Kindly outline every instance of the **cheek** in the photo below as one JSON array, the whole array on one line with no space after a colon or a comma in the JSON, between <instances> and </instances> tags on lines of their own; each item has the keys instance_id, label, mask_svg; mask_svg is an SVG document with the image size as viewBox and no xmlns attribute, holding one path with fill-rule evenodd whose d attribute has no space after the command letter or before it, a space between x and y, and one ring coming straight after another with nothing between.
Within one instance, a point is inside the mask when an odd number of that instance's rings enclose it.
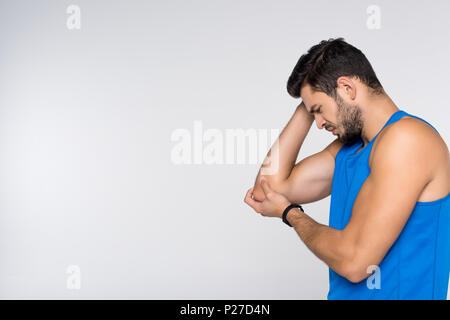
<instances>
[{"instance_id":1,"label":"cheek","mask_svg":"<svg viewBox=\"0 0 450 320\"><path fill-rule=\"evenodd\" d=\"M337 111L335 114L334 120L335 118L335 123L337 126L341 126L341 118L339 113Z\"/></svg>"}]
</instances>

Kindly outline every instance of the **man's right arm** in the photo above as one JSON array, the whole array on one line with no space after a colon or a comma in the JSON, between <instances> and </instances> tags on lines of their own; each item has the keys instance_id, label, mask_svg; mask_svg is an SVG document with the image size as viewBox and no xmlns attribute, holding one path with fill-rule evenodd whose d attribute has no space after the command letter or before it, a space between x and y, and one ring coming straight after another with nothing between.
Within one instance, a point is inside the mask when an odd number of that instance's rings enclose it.
<instances>
[{"instance_id":1,"label":"man's right arm","mask_svg":"<svg viewBox=\"0 0 450 320\"><path fill-rule=\"evenodd\" d=\"M331 194L331 188L334 171L335 156L343 144L337 139L332 142L322 151L307 157L295 164L300 148L309 130L314 119L312 115L308 113L303 103L297 107L294 114L276 142L269 152L264 162L278 166L276 172L269 174L263 174L268 171L266 165L262 166L256 178L253 194L254 200L263 201L265 197L260 184L260 179L263 175L273 190L282 194L291 202L302 204L313 202L324 198Z\"/></svg>"}]
</instances>

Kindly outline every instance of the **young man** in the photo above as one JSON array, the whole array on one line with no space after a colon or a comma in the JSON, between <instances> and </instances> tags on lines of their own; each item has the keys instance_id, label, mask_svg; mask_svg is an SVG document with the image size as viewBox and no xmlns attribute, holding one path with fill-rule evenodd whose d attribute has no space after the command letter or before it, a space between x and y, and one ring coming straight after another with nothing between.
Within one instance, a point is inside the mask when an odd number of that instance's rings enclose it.
<instances>
[{"instance_id":1,"label":"young man","mask_svg":"<svg viewBox=\"0 0 450 320\"><path fill-rule=\"evenodd\" d=\"M385 92L369 62L361 51L339 38L320 42L300 57L287 83L289 95L303 99L267 156L265 163L278 166L276 174L264 175L261 167L254 187L248 190L244 201L261 215L281 218L295 229L301 239L312 252L329 266L329 299L446 299L450 265L450 165L449 150L437 131L426 121L399 109ZM300 148L314 120L320 130L324 128L338 137L322 151L295 163ZM329 226L317 223L298 207L288 208L291 204L305 204L325 198L331 194ZM375 270L381 278L375 288L364 281Z\"/></svg>"}]
</instances>

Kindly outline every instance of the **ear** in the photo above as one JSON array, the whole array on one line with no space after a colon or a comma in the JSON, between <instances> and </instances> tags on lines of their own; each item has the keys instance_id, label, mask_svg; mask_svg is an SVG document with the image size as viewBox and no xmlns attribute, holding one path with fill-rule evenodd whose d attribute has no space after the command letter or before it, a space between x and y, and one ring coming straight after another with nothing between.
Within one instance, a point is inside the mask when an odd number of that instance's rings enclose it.
<instances>
[{"instance_id":1,"label":"ear","mask_svg":"<svg viewBox=\"0 0 450 320\"><path fill-rule=\"evenodd\" d=\"M357 91L356 83L353 78L346 76L342 76L337 79L337 90L340 94L341 97L346 97L350 100L355 100Z\"/></svg>"}]
</instances>

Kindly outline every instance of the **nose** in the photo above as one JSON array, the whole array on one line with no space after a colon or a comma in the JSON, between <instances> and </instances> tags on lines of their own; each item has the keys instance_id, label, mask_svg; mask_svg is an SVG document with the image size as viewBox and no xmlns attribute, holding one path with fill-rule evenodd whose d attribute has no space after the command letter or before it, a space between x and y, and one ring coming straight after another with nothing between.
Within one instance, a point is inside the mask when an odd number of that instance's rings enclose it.
<instances>
[{"instance_id":1,"label":"nose","mask_svg":"<svg viewBox=\"0 0 450 320\"><path fill-rule=\"evenodd\" d=\"M322 129L326 124L326 121L322 118L319 116L317 114L315 119L318 129Z\"/></svg>"}]
</instances>

